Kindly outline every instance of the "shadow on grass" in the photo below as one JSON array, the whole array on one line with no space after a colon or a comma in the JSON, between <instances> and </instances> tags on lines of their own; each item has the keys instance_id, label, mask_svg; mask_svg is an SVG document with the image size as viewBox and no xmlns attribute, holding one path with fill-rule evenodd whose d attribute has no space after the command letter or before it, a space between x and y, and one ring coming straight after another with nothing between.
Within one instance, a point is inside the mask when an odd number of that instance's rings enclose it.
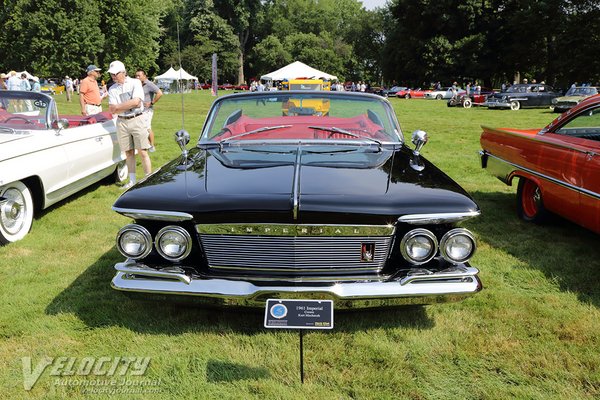
<instances>
[{"instance_id":1,"label":"shadow on grass","mask_svg":"<svg viewBox=\"0 0 600 400\"><path fill-rule=\"evenodd\" d=\"M464 226L477 232L480 238L492 246L511 255L525 263L530 267L540 270L550 279L556 281L561 290L575 293L581 301L600 306L600 281L596 278L600 270L600 255L599 236L591 231L557 216L552 216L543 226L525 222L516 217L516 195L504 193L474 192L471 193L482 209L482 215L466 222Z\"/></svg>"},{"instance_id":2,"label":"shadow on grass","mask_svg":"<svg viewBox=\"0 0 600 400\"><path fill-rule=\"evenodd\" d=\"M140 333L160 333L177 334L191 332L209 332L213 333L234 332L253 334L264 332L264 309L220 308L178 301L178 296L136 294L134 299L124 293L112 289L110 283L114 275L113 265L123 259L114 247L99 259L78 277L46 307L46 314L73 313L90 327L115 326L123 326ZM367 330L377 328L393 328L404 327L414 329L430 329L433 324L424 307L412 306L378 310L365 310L335 313L335 331L347 332Z\"/></svg>"},{"instance_id":3,"label":"shadow on grass","mask_svg":"<svg viewBox=\"0 0 600 400\"><path fill-rule=\"evenodd\" d=\"M267 369L253 367L227 362L215 360L209 360L207 364L206 375L207 382L216 383L231 382L241 380L255 380L269 378L270 375Z\"/></svg>"}]
</instances>

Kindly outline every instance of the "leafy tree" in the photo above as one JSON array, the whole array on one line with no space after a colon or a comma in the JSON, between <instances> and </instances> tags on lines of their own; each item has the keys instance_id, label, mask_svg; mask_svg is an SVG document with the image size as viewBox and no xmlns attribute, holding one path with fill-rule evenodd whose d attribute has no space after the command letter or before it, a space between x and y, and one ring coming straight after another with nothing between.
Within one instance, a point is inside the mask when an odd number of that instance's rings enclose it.
<instances>
[{"instance_id":1,"label":"leafy tree","mask_svg":"<svg viewBox=\"0 0 600 400\"><path fill-rule=\"evenodd\" d=\"M104 35L101 30L98 3L81 0L13 0L5 3L0 18L3 28L0 32L0 39L4 45L0 47L0 62L4 69L27 70L42 77L73 75L77 76L82 75L86 64L98 61L97 55L104 41ZM52 15L48 15L48 10L53 10Z\"/></svg>"},{"instance_id":2,"label":"leafy tree","mask_svg":"<svg viewBox=\"0 0 600 400\"><path fill-rule=\"evenodd\" d=\"M215 0L215 7L220 16L226 20L236 34L238 39L238 70L237 83L241 84L245 83L244 68L246 49L251 32L251 20L258 12L261 6L261 0Z\"/></svg>"},{"instance_id":3,"label":"leafy tree","mask_svg":"<svg viewBox=\"0 0 600 400\"><path fill-rule=\"evenodd\" d=\"M290 35L284 40L285 49L288 48L294 60L301 61L318 69L339 76L344 74L344 57L351 56L351 47L341 42L335 42L331 36L324 31L320 36L310 33L298 33Z\"/></svg>"},{"instance_id":4,"label":"leafy tree","mask_svg":"<svg viewBox=\"0 0 600 400\"><path fill-rule=\"evenodd\" d=\"M288 51L277 37L273 35L270 35L255 45L249 57L251 68L256 71L261 75L283 67L293 61L293 58L290 52Z\"/></svg>"},{"instance_id":5,"label":"leafy tree","mask_svg":"<svg viewBox=\"0 0 600 400\"><path fill-rule=\"evenodd\" d=\"M158 68L156 61L158 57L159 49L158 40L161 32L160 23L162 17L170 5L170 1L156 0L146 0L142 2L134 0L103 0L99 2L101 17L100 26L106 38L99 57L101 63L108 64L113 60L120 59L129 69L142 68L146 70L154 70Z\"/></svg>"}]
</instances>

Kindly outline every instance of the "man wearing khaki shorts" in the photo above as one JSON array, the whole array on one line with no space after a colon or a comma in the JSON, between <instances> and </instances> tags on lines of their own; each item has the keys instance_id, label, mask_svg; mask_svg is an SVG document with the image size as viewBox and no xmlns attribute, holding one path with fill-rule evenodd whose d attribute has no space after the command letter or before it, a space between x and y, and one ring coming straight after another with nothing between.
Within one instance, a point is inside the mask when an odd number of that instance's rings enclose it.
<instances>
[{"instance_id":1,"label":"man wearing khaki shorts","mask_svg":"<svg viewBox=\"0 0 600 400\"><path fill-rule=\"evenodd\" d=\"M136 181L136 169L135 150L138 150L145 175L151 174L151 162L147 151L150 147L146 120L143 114L143 104L144 94L141 82L137 79L128 77L123 63L119 61L113 61L110 65L108 70L114 83L109 90L109 111L118 116L116 121L118 141L121 149L126 155L126 162L129 174L129 182L123 188L129 189Z\"/></svg>"}]
</instances>

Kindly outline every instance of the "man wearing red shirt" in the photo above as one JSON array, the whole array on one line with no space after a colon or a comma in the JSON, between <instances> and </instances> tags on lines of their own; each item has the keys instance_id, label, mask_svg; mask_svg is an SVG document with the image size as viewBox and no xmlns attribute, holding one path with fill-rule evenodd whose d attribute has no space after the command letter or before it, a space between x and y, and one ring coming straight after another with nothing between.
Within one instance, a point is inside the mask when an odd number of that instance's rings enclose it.
<instances>
[{"instance_id":1,"label":"man wearing red shirt","mask_svg":"<svg viewBox=\"0 0 600 400\"><path fill-rule=\"evenodd\" d=\"M90 65L86 68L87 77L81 80L79 92L80 94L81 114L85 116L96 114L102 112L101 101L102 101L97 80L100 75L100 69L94 65Z\"/></svg>"}]
</instances>

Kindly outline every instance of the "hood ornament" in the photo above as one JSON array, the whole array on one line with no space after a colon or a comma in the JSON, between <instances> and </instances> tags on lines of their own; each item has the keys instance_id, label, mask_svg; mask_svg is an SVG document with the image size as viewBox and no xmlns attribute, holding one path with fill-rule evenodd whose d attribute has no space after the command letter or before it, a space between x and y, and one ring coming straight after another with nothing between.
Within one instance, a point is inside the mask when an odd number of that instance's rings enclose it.
<instances>
[{"instance_id":1,"label":"hood ornament","mask_svg":"<svg viewBox=\"0 0 600 400\"><path fill-rule=\"evenodd\" d=\"M176 142L179 146L182 152L182 162L177 168L181 170L186 170L191 163L188 159L188 151L186 147L190 140L190 135L186 130L182 129L175 133L175 138Z\"/></svg>"},{"instance_id":2,"label":"hood ornament","mask_svg":"<svg viewBox=\"0 0 600 400\"><path fill-rule=\"evenodd\" d=\"M428 136L426 132L421 130L417 130L412 133L412 142L415 146L415 149L413 151L413 156L410 161L410 167L419 172L424 170L425 166L420 157L421 150L428 140Z\"/></svg>"}]
</instances>

